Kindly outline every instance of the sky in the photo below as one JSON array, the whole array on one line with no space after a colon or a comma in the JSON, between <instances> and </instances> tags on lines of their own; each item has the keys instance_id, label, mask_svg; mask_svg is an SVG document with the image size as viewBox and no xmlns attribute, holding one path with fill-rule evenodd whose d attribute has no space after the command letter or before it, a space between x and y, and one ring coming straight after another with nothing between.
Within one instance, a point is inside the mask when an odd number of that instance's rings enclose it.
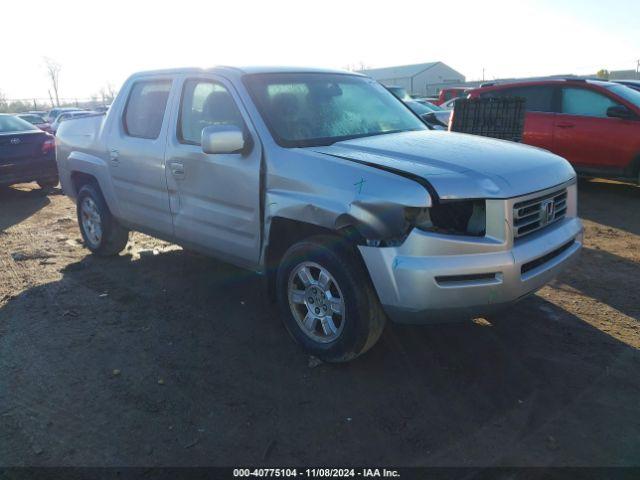
<instances>
[{"instance_id":1,"label":"sky","mask_svg":"<svg viewBox=\"0 0 640 480\"><path fill-rule=\"evenodd\" d=\"M246 1L238 0L174 1L118 0L4 0L1 38L4 46L0 62L0 91L8 98L48 98L48 86L43 57L50 57L60 65L60 96L67 98L88 98L110 83L117 90L128 75L136 71L169 67L231 65L284 65L340 68L379 67L436 61L442 61L472 80L484 79L559 74L591 74L600 69L634 69L640 57L640 1L636 0L471 0L441 1L279 0Z\"/></svg>"}]
</instances>

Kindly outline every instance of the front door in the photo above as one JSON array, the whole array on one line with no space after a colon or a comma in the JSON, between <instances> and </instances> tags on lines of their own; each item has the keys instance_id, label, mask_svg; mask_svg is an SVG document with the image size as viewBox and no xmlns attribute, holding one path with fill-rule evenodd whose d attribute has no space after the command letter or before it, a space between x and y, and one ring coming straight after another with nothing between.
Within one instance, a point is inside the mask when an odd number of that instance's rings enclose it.
<instances>
[{"instance_id":1,"label":"front door","mask_svg":"<svg viewBox=\"0 0 640 480\"><path fill-rule=\"evenodd\" d=\"M215 76L183 79L180 105L176 105L168 138L166 156L166 174L175 233L178 241L240 264L251 266L258 263L260 251L261 218L260 213L260 182L261 146L245 111L241 107L234 89L224 80ZM201 147L201 133L203 128L212 125L234 125L246 131L254 140L252 149L246 153L222 154L205 154Z\"/></svg>"},{"instance_id":2,"label":"front door","mask_svg":"<svg viewBox=\"0 0 640 480\"><path fill-rule=\"evenodd\" d=\"M554 152L566 159L577 166L615 170L624 168L631 160L630 141L637 132L638 121L607 117L607 109L612 106L619 105L616 101L599 92L580 87L564 87L562 91L561 110L556 116L554 135Z\"/></svg>"},{"instance_id":3,"label":"front door","mask_svg":"<svg viewBox=\"0 0 640 480\"><path fill-rule=\"evenodd\" d=\"M172 85L172 79L155 78L151 80L137 80L131 87L127 102L117 120L112 126L108 138L109 168L121 218L125 223L145 232L165 237L171 236L173 232L166 181L164 174L164 160L168 123L167 106Z\"/></svg>"}]
</instances>

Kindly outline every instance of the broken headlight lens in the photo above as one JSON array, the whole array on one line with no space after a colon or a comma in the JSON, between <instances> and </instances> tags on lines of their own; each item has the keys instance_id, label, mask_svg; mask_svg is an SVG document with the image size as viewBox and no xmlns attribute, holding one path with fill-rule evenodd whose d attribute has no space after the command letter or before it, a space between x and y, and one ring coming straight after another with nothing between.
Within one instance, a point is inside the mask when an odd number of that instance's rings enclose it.
<instances>
[{"instance_id":1,"label":"broken headlight lens","mask_svg":"<svg viewBox=\"0 0 640 480\"><path fill-rule=\"evenodd\" d=\"M439 203L427 209L409 209L408 213L411 222L415 227L425 231L454 235L479 236L484 236L486 232L486 204L484 200L457 200Z\"/></svg>"}]
</instances>

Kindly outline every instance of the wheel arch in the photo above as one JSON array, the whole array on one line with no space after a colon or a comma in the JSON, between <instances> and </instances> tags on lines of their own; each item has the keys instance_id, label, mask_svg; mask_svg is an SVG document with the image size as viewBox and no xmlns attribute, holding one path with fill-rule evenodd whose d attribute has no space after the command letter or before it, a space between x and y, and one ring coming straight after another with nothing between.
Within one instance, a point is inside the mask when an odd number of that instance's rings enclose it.
<instances>
[{"instance_id":1,"label":"wheel arch","mask_svg":"<svg viewBox=\"0 0 640 480\"><path fill-rule=\"evenodd\" d=\"M264 251L264 270L267 280L270 299L275 299L275 278L279 264L286 251L294 244L312 237L322 236L335 238L337 242L342 248L352 248L360 262L365 266L357 246L361 239L359 234L350 224L338 229L332 229L315 224L283 217L276 217L271 219L266 243Z\"/></svg>"},{"instance_id":2,"label":"wheel arch","mask_svg":"<svg viewBox=\"0 0 640 480\"><path fill-rule=\"evenodd\" d=\"M81 187L87 183L92 183L98 187L104 198L111 213L117 218L121 218L120 212L111 180L110 173L106 164L100 159L92 155L84 154L80 152L73 152L68 159L68 172L70 184L66 190L74 199L76 197Z\"/></svg>"},{"instance_id":3,"label":"wheel arch","mask_svg":"<svg viewBox=\"0 0 640 480\"><path fill-rule=\"evenodd\" d=\"M73 194L76 198L80 190L84 185L89 184L93 184L99 188L100 188L99 182L95 176L79 171L72 171L70 175L71 183L73 190Z\"/></svg>"}]
</instances>

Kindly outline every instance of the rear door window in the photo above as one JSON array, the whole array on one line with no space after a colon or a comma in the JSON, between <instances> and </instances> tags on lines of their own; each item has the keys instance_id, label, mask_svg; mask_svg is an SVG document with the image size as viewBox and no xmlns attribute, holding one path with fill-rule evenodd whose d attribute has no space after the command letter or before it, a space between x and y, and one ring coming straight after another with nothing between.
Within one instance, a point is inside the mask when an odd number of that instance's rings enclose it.
<instances>
[{"instance_id":1,"label":"rear door window","mask_svg":"<svg viewBox=\"0 0 640 480\"><path fill-rule=\"evenodd\" d=\"M129 95L125 109L123 120L123 125L126 133L130 136L148 139L155 139L159 136L171 87L171 80L155 80L151 81L139 81L134 84Z\"/></svg>"},{"instance_id":2,"label":"rear door window","mask_svg":"<svg viewBox=\"0 0 640 480\"><path fill-rule=\"evenodd\" d=\"M563 114L607 118L607 109L618 104L618 103L606 96L597 92L588 89L567 87L562 89L562 95L561 110Z\"/></svg>"},{"instance_id":3,"label":"rear door window","mask_svg":"<svg viewBox=\"0 0 640 480\"><path fill-rule=\"evenodd\" d=\"M553 104L553 100L555 88L552 86L541 86L533 86L506 88L499 90L491 91L481 95L484 98L520 97L526 99L526 110L532 112L554 112Z\"/></svg>"}]
</instances>

